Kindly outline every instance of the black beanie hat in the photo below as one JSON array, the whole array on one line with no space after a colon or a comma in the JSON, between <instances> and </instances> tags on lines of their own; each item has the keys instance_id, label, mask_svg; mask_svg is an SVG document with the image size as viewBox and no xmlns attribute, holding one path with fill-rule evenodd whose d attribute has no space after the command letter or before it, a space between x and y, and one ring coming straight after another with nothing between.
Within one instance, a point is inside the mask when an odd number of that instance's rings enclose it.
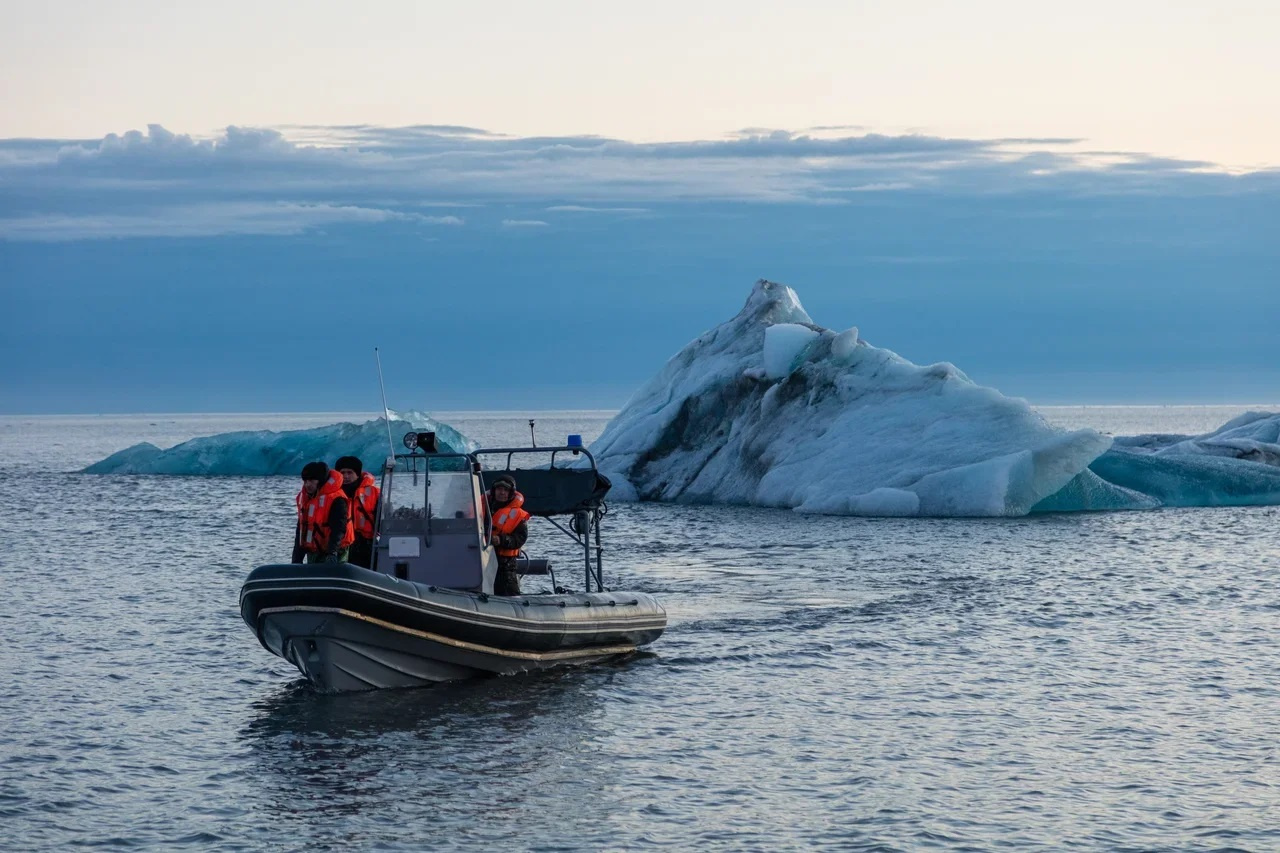
<instances>
[{"instance_id":1,"label":"black beanie hat","mask_svg":"<svg viewBox=\"0 0 1280 853\"><path fill-rule=\"evenodd\" d=\"M314 461L308 463L302 468L301 475L301 479L306 480L317 480L323 483L328 477L330 468L323 461Z\"/></svg>"},{"instance_id":2,"label":"black beanie hat","mask_svg":"<svg viewBox=\"0 0 1280 853\"><path fill-rule=\"evenodd\" d=\"M501 484L506 484L514 492L516 489L516 481L512 476L504 474L495 479L491 487L492 488L496 487Z\"/></svg>"},{"instance_id":3,"label":"black beanie hat","mask_svg":"<svg viewBox=\"0 0 1280 853\"><path fill-rule=\"evenodd\" d=\"M350 469L358 475L362 474L363 470L362 463L359 458L352 456L345 456L338 458L334 466L336 470Z\"/></svg>"}]
</instances>

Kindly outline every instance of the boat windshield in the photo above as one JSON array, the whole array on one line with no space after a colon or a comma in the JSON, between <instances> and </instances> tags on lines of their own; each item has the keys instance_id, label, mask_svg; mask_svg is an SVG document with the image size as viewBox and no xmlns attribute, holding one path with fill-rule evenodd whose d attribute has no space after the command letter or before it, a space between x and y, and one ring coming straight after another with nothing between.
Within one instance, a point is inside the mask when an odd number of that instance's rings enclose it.
<instances>
[{"instance_id":1,"label":"boat windshield","mask_svg":"<svg viewBox=\"0 0 1280 853\"><path fill-rule=\"evenodd\" d=\"M396 472L390 483L390 491L387 502L392 518L404 519L429 517L424 508L429 508L429 516L435 518L476 518L478 509L478 499L472 485L472 475L466 472L431 471L429 475L424 472Z\"/></svg>"},{"instance_id":2,"label":"boat windshield","mask_svg":"<svg viewBox=\"0 0 1280 853\"><path fill-rule=\"evenodd\" d=\"M476 491L473 487L473 476L468 472L447 472L435 471L430 474L429 496L430 502L430 516L434 518L477 518L477 504Z\"/></svg>"},{"instance_id":3,"label":"boat windshield","mask_svg":"<svg viewBox=\"0 0 1280 853\"><path fill-rule=\"evenodd\" d=\"M397 471L389 478L383 499L385 503L384 512L388 512L390 519L404 520L425 518L426 494L426 476L424 472Z\"/></svg>"}]
</instances>

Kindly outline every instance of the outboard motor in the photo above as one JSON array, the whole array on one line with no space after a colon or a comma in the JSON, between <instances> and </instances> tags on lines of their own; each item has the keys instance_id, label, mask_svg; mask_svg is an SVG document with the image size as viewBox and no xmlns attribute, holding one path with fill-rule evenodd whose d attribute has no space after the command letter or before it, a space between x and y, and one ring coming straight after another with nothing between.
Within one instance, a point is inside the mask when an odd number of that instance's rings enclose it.
<instances>
[{"instance_id":1,"label":"outboard motor","mask_svg":"<svg viewBox=\"0 0 1280 853\"><path fill-rule=\"evenodd\" d=\"M437 587L492 593L498 558L490 543L490 532L478 463L471 454L438 454L435 433L409 433L404 440L411 453L396 455L383 474L379 514L374 543L373 570L398 578Z\"/></svg>"}]
</instances>

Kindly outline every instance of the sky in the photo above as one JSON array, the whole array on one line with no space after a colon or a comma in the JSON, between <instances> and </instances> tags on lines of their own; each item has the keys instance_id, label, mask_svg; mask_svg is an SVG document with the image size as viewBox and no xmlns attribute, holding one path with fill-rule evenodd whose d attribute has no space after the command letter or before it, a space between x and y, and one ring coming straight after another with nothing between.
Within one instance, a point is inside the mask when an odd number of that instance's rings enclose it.
<instances>
[{"instance_id":1,"label":"sky","mask_svg":"<svg viewBox=\"0 0 1280 853\"><path fill-rule=\"evenodd\" d=\"M0 14L0 292L7 320L0 336L0 412L269 411L377 409L372 347L381 346L393 409L616 407L688 340L736 313L759 277L791 284L817 323L837 329L858 325L864 339L918 362L951 361L977 381L1038 403L1252 402L1280 400L1275 328L1280 312L1280 13L1272 2L1080 2L1068 7L1008 2L661 3L617 10L598 3L370 3L358 13L335 1L190 4L56 1L7 6Z\"/></svg>"}]
</instances>

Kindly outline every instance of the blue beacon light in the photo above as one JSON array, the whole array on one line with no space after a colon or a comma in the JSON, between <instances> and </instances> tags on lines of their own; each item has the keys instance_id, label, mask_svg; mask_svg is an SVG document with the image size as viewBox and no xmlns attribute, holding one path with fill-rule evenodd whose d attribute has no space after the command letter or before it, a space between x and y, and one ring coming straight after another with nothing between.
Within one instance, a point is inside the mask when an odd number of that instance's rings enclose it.
<instances>
[{"instance_id":1,"label":"blue beacon light","mask_svg":"<svg viewBox=\"0 0 1280 853\"><path fill-rule=\"evenodd\" d=\"M567 436L567 446L571 448L582 448L583 446L582 438L580 434L571 434Z\"/></svg>"}]
</instances>

